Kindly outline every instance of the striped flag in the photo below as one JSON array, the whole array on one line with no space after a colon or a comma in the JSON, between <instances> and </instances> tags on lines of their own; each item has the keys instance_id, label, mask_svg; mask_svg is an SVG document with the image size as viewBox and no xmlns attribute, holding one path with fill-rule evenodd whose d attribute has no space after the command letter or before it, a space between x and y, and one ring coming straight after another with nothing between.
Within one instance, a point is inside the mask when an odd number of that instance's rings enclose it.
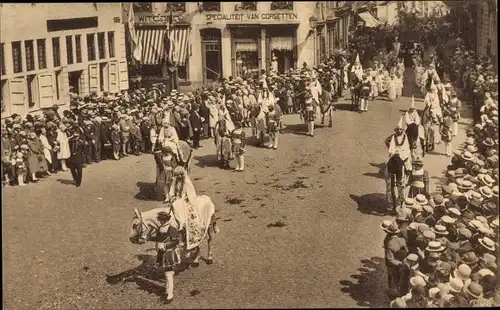
<instances>
[{"instance_id":1,"label":"striped flag","mask_svg":"<svg viewBox=\"0 0 500 310\"><path fill-rule=\"evenodd\" d=\"M128 17L127 24L131 41L131 48L132 54L135 59L139 61L141 61L142 49L142 45L141 40L139 40L135 30L135 17L133 7L133 2L131 2L128 11Z\"/></svg>"}]
</instances>

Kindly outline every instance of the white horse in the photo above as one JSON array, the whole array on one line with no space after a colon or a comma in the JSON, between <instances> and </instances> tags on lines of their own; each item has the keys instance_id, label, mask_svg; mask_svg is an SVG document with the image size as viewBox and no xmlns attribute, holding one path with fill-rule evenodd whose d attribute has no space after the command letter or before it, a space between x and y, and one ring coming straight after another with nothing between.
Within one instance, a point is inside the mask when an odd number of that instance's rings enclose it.
<instances>
[{"instance_id":1,"label":"white horse","mask_svg":"<svg viewBox=\"0 0 500 310\"><path fill-rule=\"evenodd\" d=\"M203 195L199 195L192 205L192 209L196 214L196 223L187 217L191 215L184 200L178 198L170 207L157 208L144 212L140 212L136 207L134 210L134 217L132 223L132 227L128 237L133 244L142 244L149 241L158 241L154 239L157 236L162 225L157 219L158 215L162 211L173 215L171 219L175 219L176 230L186 230L186 240L182 240L178 247L185 253L189 254L194 250L195 256L191 265L198 266L200 257L200 245L205 238L207 239L207 245L208 255L205 261L208 264L212 264L213 260L211 248L211 243L213 234L218 234L219 230L215 218L215 207L209 196Z\"/></svg>"}]
</instances>

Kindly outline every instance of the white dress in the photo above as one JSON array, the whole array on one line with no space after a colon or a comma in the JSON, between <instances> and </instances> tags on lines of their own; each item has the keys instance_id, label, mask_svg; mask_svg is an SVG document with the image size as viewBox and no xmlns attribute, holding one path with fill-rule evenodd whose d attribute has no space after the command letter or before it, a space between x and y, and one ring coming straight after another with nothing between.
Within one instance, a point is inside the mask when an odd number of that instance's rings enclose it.
<instances>
[{"instance_id":1,"label":"white dress","mask_svg":"<svg viewBox=\"0 0 500 310\"><path fill-rule=\"evenodd\" d=\"M70 155L70 150L68 138L66 133L58 128L57 133L57 137L56 139L59 145L59 149L57 153L57 158L61 160L69 159Z\"/></svg>"},{"instance_id":2,"label":"white dress","mask_svg":"<svg viewBox=\"0 0 500 310\"><path fill-rule=\"evenodd\" d=\"M52 157L51 152L52 148L45 135L41 134L39 137L43 147L44 156L48 162L52 164Z\"/></svg>"}]
</instances>

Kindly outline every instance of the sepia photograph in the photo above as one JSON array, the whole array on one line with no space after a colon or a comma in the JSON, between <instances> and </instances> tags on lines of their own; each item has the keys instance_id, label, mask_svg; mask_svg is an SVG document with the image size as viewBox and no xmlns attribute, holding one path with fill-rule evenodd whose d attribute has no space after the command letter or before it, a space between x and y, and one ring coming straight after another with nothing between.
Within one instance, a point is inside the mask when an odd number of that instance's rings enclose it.
<instances>
[{"instance_id":1,"label":"sepia photograph","mask_svg":"<svg viewBox=\"0 0 500 310\"><path fill-rule=\"evenodd\" d=\"M494 0L439 1L73 2L34 3L0 2L0 31L3 309L248 309L271 308L421 308L500 307L498 68L498 3Z\"/></svg>"}]
</instances>

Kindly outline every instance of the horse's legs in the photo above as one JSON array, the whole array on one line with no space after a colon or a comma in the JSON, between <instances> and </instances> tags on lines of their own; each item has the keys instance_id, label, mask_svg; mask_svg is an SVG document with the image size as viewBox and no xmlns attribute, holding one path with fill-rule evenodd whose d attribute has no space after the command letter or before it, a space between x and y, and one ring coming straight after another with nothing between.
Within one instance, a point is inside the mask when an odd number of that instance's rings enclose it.
<instances>
[{"instance_id":1,"label":"horse's legs","mask_svg":"<svg viewBox=\"0 0 500 310\"><path fill-rule=\"evenodd\" d=\"M201 252L199 246L192 250L193 251L195 252L194 260L193 258L192 265L194 266L198 266L199 264L200 254Z\"/></svg>"},{"instance_id":2,"label":"horse's legs","mask_svg":"<svg viewBox=\"0 0 500 310\"><path fill-rule=\"evenodd\" d=\"M330 107L329 112L329 127L332 127L333 123L332 119L333 115L333 110L332 112L333 107Z\"/></svg>"},{"instance_id":3,"label":"horse's legs","mask_svg":"<svg viewBox=\"0 0 500 310\"><path fill-rule=\"evenodd\" d=\"M165 196L165 200L163 201L167 202L170 201L170 192L172 181L168 182L165 182L164 187Z\"/></svg>"}]
</instances>

